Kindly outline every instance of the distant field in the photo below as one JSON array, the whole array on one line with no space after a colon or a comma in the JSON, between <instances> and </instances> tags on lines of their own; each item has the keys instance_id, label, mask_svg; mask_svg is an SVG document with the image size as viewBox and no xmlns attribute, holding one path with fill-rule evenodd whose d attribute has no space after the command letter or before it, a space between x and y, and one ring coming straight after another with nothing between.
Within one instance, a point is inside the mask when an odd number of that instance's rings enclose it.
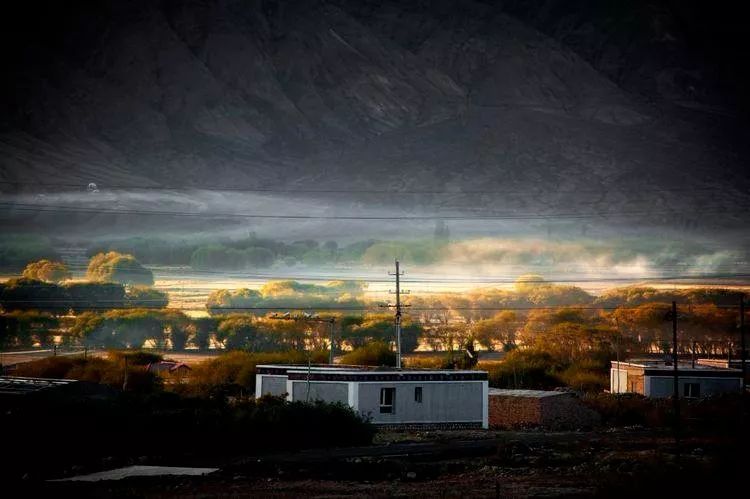
<instances>
[{"instance_id":1,"label":"distant field","mask_svg":"<svg viewBox=\"0 0 750 499\"><path fill-rule=\"evenodd\" d=\"M10 366L29 362L49 357L54 355L53 349L45 349L43 350L30 350L15 352L0 352L0 363L4 366ZM192 365L215 358L220 355L224 351L206 352L180 352L164 351L160 353L166 358ZM84 355L84 350L78 350L74 351L58 351L57 356L67 356ZM86 352L86 356L104 357L108 354L106 350L90 350Z\"/></svg>"}]
</instances>

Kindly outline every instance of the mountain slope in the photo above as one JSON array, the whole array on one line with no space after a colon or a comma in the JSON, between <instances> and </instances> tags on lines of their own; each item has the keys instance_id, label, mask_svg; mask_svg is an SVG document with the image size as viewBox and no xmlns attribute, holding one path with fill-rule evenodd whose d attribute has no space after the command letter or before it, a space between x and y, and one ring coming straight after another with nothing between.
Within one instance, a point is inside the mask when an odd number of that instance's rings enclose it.
<instances>
[{"instance_id":1,"label":"mountain slope","mask_svg":"<svg viewBox=\"0 0 750 499\"><path fill-rule=\"evenodd\" d=\"M637 211L656 223L669 223L667 212L697 211L699 220L747 206L748 182L744 173L743 125L721 115L678 106L667 94L647 94L613 75L617 61L574 48L587 45L579 22L575 44L549 15L534 16L519 5L447 0L435 2L214 1L142 2L99 2L74 7L35 3L14 19L5 35L20 49L9 51L10 70L0 118L0 180L134 185L265 187L299 187L318 181L333 189L381 189L510 191L505 196L427 196L396 199L404 208L443 212L555 213ZM40 5L51 10L40 20ZM360 196L365 204L379 201Z\"/></svg>"}]
</instances>

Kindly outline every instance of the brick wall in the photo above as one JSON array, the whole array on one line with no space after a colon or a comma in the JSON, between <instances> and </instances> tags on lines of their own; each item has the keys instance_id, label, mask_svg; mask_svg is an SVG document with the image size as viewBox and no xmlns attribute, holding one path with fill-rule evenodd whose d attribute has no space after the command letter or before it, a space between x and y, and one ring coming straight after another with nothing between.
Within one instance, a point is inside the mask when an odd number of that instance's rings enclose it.
<instances>
[{"instance_id":1,"label":"brick wall","mask_svg":"<svg viewBox=\"0 0 750 499\"><path fill-rule=\"evenodd\" d=\"M540 398L510 396L490 395L488 411L489 426L499 428L509 428L521 426L537 426L542 424L542 412Z\"/></svg>"},{"instance_id":2,"label":"brick wall","mask_svg":"<svg viewBox=\"0 0 750 499\"><path fill-rule=\"evenodd\" d=\"M599 423L599 415L594 411L585 407L573 393L562 393L551 396L541 397L528 397L508 395L489 395L489 427L494 428L542 427L553 429L574 429L591 427Z\"/></svg>"}]
</instances>

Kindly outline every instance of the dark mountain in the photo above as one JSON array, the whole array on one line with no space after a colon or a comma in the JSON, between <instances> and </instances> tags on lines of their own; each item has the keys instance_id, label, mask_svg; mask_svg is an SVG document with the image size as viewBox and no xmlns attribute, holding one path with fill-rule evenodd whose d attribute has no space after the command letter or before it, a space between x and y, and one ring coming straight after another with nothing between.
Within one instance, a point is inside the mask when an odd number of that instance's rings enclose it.
<instances>
[{"instance_id":1,"label":"dark mountain","mask_svg":"<svg viewBox=\"0 0 750 499\"><path fill-rule=\"evenodd\" d=\"M633 8L616 7L624 2L534 0L497 2L447 0L427 1L151 1L28 2L21 11L4 15L3 45L7 63L0 119L0 179L7 181L186 186L294 187L317 182L334 189L481 190L506 192L502 195L408 197L399 201L404 207L425 210L524 213L631 212L657 223L673 221L676 213L689 225L739 223L748 202L746 135L742 70L732 69L731 54L721 54L712 29L732 15L707 2L633 2Z\"/></svg>"}]
</instances>

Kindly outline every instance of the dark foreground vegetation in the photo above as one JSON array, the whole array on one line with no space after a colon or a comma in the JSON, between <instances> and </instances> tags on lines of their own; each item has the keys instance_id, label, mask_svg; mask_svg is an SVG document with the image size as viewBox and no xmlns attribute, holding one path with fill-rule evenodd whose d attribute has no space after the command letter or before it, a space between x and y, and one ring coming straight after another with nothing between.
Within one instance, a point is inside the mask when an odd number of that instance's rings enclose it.
<instances>
[{"instance_id":1,"label":"dark foreground vegetation","mask_svg":"<svg viewBox=\"0 0 750 499\"><path fill-rule=\"evenodd\" d=\"M683 404L679 442L675 438L671 420L640 418L644 425L632 426L633 420L607 420L607 426L587 431L552 432L539 431L387 432L378 434L372 446L267 452L268 447L249 443L243 450L229 456L220 446L234 449L236 444L225 439L226 432L210 423L202 427L215 432L216 440L206 447L174 447L171 439L158 438L158 446L131 442L132 456L85 457L77 450L64 455L56 448L51 451L62 459L44 474L45 456L21 482L6 481L6 487L22 487L26 493L83 497L207 497L225 496L320 497L342 496L375 497L658 497L705 497L734 494L744 486L744 467L748 438L744 431L748 421L748 401L736 396ZM131 464L212 466L220 470L206 477L169 477L133 478L116 482L80 483L43 483L37 480L41 476L62 476ZM314 432L316 421L299 420L291 416L284 422L304 428L265 426L298 437L301 431ZM263 400L244 422L267 421L268 411L276 408L277 401ZM634 411L670 405L642 399L628 409ZM289 410L296 416L308 417L315 408L306 405L304 410L294 407ZM628 405L628 401L610 397L607 403ZM333 429L342 433L347 427ZM261 443L269 438L259 435ZM287 439L275 433L274 438Z\"/></svg>"},{"instance_id":2,"label":"dark foreground vegetation","mask_svg":"<svg viewBox=\"0 0 750 499\"><path fill-rule=\"evenodd\" d=\"M321 403L287 402L279 398L237 399L231 402L224 398L187 397L164 391L145 393L112 389L95 395L29 395L1 401L0 425L13 431L5 433L4 445L8 453L3 475L7 481L53 478L57 475L110 468L155 458L188 464L211 461L221 463L232 456L315 447L365 445L370 443L376 430L346 406Z\"/></svg>"}]
</instances>

